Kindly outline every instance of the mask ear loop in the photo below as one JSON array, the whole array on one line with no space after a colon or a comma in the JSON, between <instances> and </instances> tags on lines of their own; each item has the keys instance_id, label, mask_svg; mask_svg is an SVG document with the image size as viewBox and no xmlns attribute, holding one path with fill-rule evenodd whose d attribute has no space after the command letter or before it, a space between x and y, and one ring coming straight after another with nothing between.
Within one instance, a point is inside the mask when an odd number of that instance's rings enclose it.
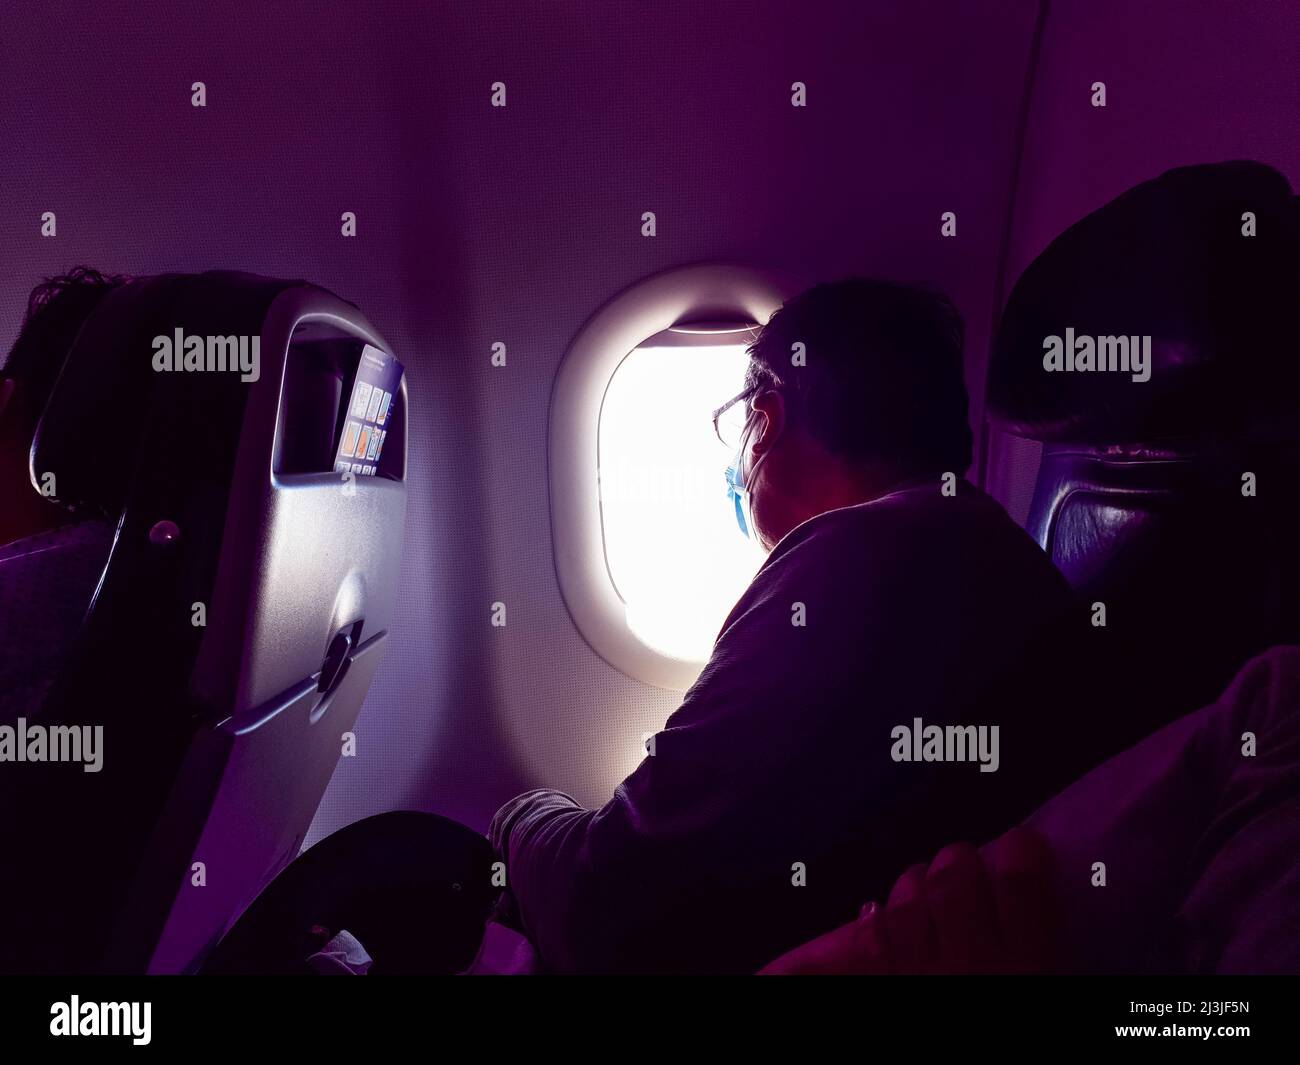
<instances>
[{"instance_id":1,"label":"mask ear loop","mask_svg":"<svg viewBox=\"0 0 1300 1065\"><path fill-rule=\"evenodd\" d=\"M747 493L743 473L744 448L749 435L747 424L742 430L737 449L726 470L725 476L728 497L733 505L736 522L743 536L749 539L751 535L745 512L744 500Z\"/></svg>"},{"instance_id":2,"label":"mask ear loop","mask_svg":"<svg viewBox=\"0 0 1300 1065\"><path fill-rule=\"evenodd\" d=\"M727 487L727 494L734 507L734 512L737 524L744 536L748 539L750 535L745 516L743 503L744 489L740 469L740 465L743 457L739 449L727 468L725 476Z\"/></svg>"},{"instance_id":3,"label":"mask ear loop","mask_svg":"<svg viewBox=\"0 0 1300 1065\"><path fill-rule=\"evenodd\" d=\"M751 427L747 424L742 434L738 451L733 464L728 471L728 481L732 488L732 494L735 504L737 521L744 536L749 539L757 539L753 516L753 495L752 488L755 481L757 471L770 452L766 452L756 460L746 477L743 469L746 447L752 432Z\"/></svg>"},{"instance_id":4,"label":"mask ear loop","mask_svg":"<svg viewBox=\"0 0 1300 1065\"><path fill-rule=\"evenodd\" d=\"M745 514L745 508L743 500L745 493L741 490L733 489L732 495L737 523L742 533L748 540L751 536Z\"/></svg>"}]
</instances>

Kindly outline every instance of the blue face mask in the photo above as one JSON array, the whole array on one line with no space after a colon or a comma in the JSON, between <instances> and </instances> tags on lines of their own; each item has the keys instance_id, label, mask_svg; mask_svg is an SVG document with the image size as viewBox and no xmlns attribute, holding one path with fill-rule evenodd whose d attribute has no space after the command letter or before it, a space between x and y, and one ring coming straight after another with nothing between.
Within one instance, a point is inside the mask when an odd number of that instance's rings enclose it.
<instances>
[{"instance_id":1,"label":"blue face mask","mask_svg":"<svg viewBox=\"0 0 1300 1065\"><path fill-rule=\"evenodd\" d=\"M735 516L741 532L746 538L750 537L750 523L746 520L749 509L749 494L745 486L741 465L743 460L743 453L738 453L726 470L727 495L734 508Z\"/></svg>"},{"instance_id":2,"label":"blue face mask","mask_svg":"<svg viewBox=\"0 0 1300 1065\"><path fill-rule=\"evenodd\" d=\"M740 531L746 538L756 539L753 517L753 501L752 490L757 470L766 456L766 453L757 460L751 470L747 479L743 472L743 463L748 434L746 433L732 462L726 469L727 496L733 507Z\"/></svg>"}]
</instances>

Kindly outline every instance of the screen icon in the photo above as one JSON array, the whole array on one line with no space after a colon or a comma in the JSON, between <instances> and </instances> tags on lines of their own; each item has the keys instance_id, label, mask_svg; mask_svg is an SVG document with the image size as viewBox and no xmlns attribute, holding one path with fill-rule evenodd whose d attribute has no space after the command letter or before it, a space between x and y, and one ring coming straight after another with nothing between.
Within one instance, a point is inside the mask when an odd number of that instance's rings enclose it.
<instances>
[{"instance_id":1,"label":"screen icon","mask_svg":"<svg viewBox=\"0 0 1300 1065\"><path fill-rule=\"evenodd\" d=\"M351 456L354 454L359 432L361 428L360 424L353 421L349 421L346 426L341 451L342 456Z\"/></svg>"},{"instance_id":2,"label":"screen icon","mask_svg":"<svg viewBox=\"0 0 1300 1065\"><path fill-rule=\"evenodd\" d=\"M354 390L351 412L352 416L364 419L373 391L373 386L367 383L358 381Z\"/></svg>"}]
</instances>

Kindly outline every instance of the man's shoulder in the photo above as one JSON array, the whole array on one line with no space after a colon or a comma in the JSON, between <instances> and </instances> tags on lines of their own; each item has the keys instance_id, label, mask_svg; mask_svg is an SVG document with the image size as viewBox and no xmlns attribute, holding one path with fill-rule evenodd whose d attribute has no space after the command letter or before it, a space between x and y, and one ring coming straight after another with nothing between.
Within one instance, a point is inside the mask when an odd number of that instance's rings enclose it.
<instances>
[{"instance_id":1,"label":"man's shoulder","mask_svg":"<svg viewBox=\"0 0 1300 1065\"><path fill-rule=\"evenodd\" d=\"M768 625L788 636L790 603L803 603L857 638L863 626L882 625L897 633L914 626L976 618L988 611L1015 613L1022 628L1070 613L1077 604L1068 583L1039 546L989 495L962 481L955 495L944 495L938 482L905 488L867 503L824 513L793 530L773 550L723 625L718 647L728 635L740 637L734 626L744 621L751 641L754 627Z\"/></svg>"},{"instance_id":2,"label":"man's shoulder","mask_svg":"<svg viewBox=\"0 0 1300 1065\"><path fill-rule=\"evenodd\" d=\"M810 545L815 549L833 549L868 543L879 550L912 550L918 546L949 541L956 543L991 543L1042 552L996 501L970 482L959 481L947 493L941 481L905 486L871 501L823 513L805 522L789 534L771 554L774 558Z\"/></svg>"},{"instance_id":3,"label":"man's shoulder","mask_svg":"<svg viewBox=\"0 0 1300 1065\"><path fill-rule=\"evenodd\" d=\"M955 495L944 495L938 482L898 490L872 501L822 514L792 531L768 557L751 590L778 594L788 584L829 588L875 601L892 596L912 600L925 598L942 600L1003 599L1035 603L1035 610L1067 610L1075 599L1066 580L1038 544L989 496L975 486L960 481Z\"/></svg>"}]
</instances>

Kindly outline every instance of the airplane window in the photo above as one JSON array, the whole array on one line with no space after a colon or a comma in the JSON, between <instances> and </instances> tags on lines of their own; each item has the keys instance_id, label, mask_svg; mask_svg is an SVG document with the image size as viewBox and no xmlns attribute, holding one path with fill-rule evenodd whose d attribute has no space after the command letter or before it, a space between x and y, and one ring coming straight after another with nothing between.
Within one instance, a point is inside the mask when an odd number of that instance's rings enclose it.
<instances>
[{"instance_id":1,"label":"airplane window","mask_svg":"<svg viewBox=\"0 0 1300 1065\"><path fill-rule=\"evenodd\" d=\"M628 354L611 378L601 409L598 444L601 515L606 560L615 589L625 605L628 628L649 646L670 657L703 663L727 614L754 575L762 555L740 532L726 494L724 473L739 441L726 446L715 432L710 413L740 391L748 358L745 348L756 332L751 322L737 325L672 328L652 337Z\"/></svg>"},{"instance_id":2,"label":"airplane window","mask_svg":"<svg viewBox=\"0 0 1300 1065\"><path fill-rule=\"evenodd\" d=\"M802 285L794 279L765 269L730 263L697 263L670 269L641 280L599 307L575 337L557 375L550 411L549 456L552 531L557 576L566 606L582 638L611 665L636 680L677 691L689 689L706 660L723 621L759 565L758 550L739 532L724 476L739 441L725 447L714 433L711 414L742 390L747 348L759 326ZM720 426L734 437L744 411L738 404Z\"/></svg>"}]
</instances>

